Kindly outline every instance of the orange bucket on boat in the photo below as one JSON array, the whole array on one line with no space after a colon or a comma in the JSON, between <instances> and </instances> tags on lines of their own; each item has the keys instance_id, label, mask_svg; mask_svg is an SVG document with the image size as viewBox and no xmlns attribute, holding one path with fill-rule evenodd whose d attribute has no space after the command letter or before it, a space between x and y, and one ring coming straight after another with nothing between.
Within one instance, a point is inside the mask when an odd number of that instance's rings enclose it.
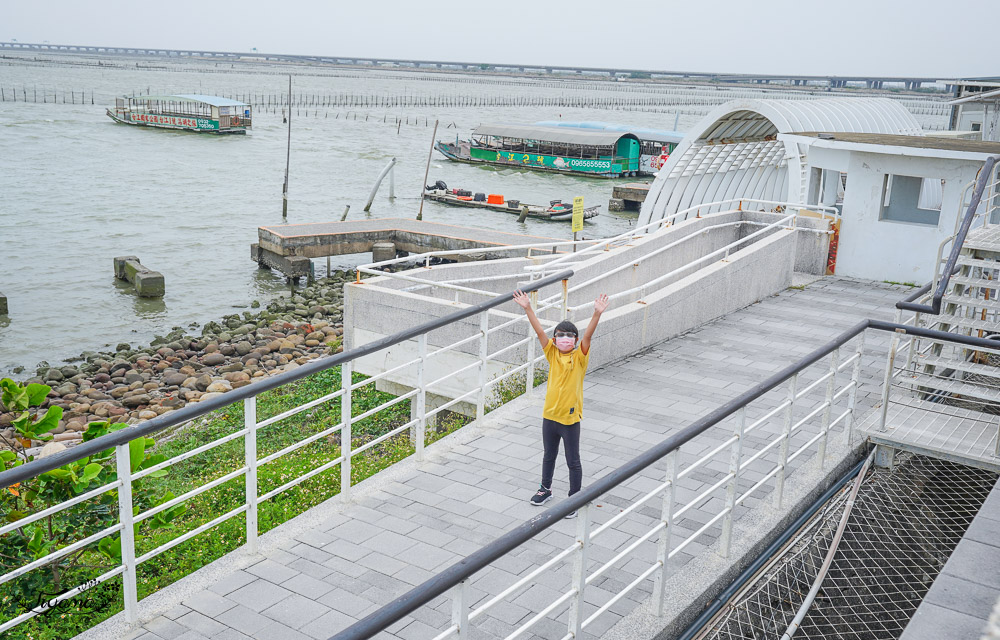
<instances>
[{"instance_id":1,"label":"orange bucket on boat","mask_svg":"<svg viewBox=\"0 0 1000 640\"><path fill-rule=\"evenodd\" d=\"M489 194L487 198L487 203L489 204L504 205L504 196L496 194Z\"/></svg>"}]
</instances>

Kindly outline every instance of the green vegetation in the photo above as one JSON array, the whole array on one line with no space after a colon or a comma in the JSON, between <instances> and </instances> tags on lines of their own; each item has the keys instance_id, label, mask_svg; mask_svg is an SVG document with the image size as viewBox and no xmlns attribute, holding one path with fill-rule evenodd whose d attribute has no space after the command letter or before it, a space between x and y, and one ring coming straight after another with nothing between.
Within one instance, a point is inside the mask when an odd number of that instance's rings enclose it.
<instances>
[{"instance_id":1,"label":"green vegetation","mask_svg":"<svg viewBox=\"0 0 1000 640\"><path fill-rule=\"evenodd\" d=\"M135 525L137 558L245 504L245 478L238 472L245 463L245 438L238 437L133 483L135 513L140 513L235 472L237 476ZM120 537L110 536L60 561L36 570L7 583L0 599L0 623L46 600L106 573L121 561ZM0 574L10 571L118 522L117 492L110 491L51 517L52 535L43 527L30 525L0 537ZM138 597L142 599L245 544L246 516L239 514L139 565L137 572ZM4 522L11 521L115 480L114 450L39 476L36 488L14 487L0 495ZM6 632L5 640L57 640L77 634L122 610L122 578L114 577ZM237 403L164 436L158 444L142 438L131 449L133 470L138 471L243 430L245 405ZM262 534L341 492L341 466L330 468L258 505L258 531ZM341 404L338 398L257 430L258 460L339 424ZM258 468L258 495L265 494L340 456L340 431L336 431ZM335 367L257 397L258 423L341 388L340 369ZM407 429L352 458L353 485L415 452ZM410 400L402 400L352 424L353 451L410 421ZM522 372L494 384L485 406L488 413L524 393L526 377ZM442 410L434 427L428 429L424 441L430 445L472 421L471 417ZM352 392L352 413L356 416L396 398L366 385ZM9 408L24 402L41 403L49 388L15 388L12 382L3 402ZM49 418L30 412L17 431L44 439ZM83 439L89 440L124 426L120 424L91 423ZM2 454L4 469L25 463L28 457ZM535 370L534 386L546 381L546 371ZM354 383L367 379L359 374L354 374Z\"/></svg>"},{"instance_id":2,"label":"green vegetation","mask_svg":"<svg viewBox=\"0 0 1000 640\"><path fill-rule=\"evenodd\" d=\"M140 599L243 545L246 540L245 517L240 514L138 566L137 579ZM170 467L170 473L154 481L143 479L134 484L136 512L144 511L240 469L245 461L244 439L240 437ZM122 610L122 579L115 577L7 632L4 638L54 640L73 636ZM177 537L245 504L245 481L242 474L138 525L137 557ZM109 570L121 556L117 538L85 547L60 584L52 584L51 571L35 570L6 584L0 600L0 621L5 621L34 606L41 593L43 601ZM22 533L0 536L0 542L18 551L0 547L0 573L7 572L117 522L117 494L112 491L56 515L76 538L38 539L30 525ZM340 492L340 465L331 468L258 505L258 529L262 534ZM243 407L240 403L206 417L151 449L133 468L142 469L243 429ZM258 460L339 423L340 403L338 398L258 430ZM264 494L341 455L339 432L333 433L258 468L258 495ZM340 388L340 369L332 369L261 395L258 399L258 422ZM352 458L352 485L414 453L406 431ZM352 447L356 449L410 420L409 400L405 400L352 424ZM113 452L109 450L98 462L77 463L76 479L87 478L88 484L75 494L114 480ZM352 392L353 413L357 416L395 397L367 385ZM24 496L16 487L2 495L4 519L23 518L26 509L12 510L8 503ZM120 425L92 424L84 439L90 439ZM429 440L437 440L467 422L453 419ZM72 478L52 478L47 474L38 482L47 486L72 482ZM73 496L64 488L50 503ZM5 468L25 462L3 458ZM141 442L143 453L153 441ZM355 373L354 382L366 379Z\"/></svg>"},{"instance_id":3,"label":"green vegetation","mask_svg":"<svg viewBox=\"0 0 1000 640\"><path fill-rule=\"evenodd\" d=\"M914 288L918 286L916 283L910 282L900 282L896 281L884 280L883 282L887 284L894 285L906 286L907 287Z\"/></svg>"}]
</instances>

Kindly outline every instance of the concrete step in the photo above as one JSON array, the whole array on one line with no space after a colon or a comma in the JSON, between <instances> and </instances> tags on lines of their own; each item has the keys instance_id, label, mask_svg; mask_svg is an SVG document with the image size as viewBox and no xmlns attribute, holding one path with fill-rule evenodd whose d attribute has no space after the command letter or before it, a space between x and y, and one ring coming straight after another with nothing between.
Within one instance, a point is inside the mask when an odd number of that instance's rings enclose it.
<instances>
[{"instance_id":1,"label":"concrete step","mask_svg":"<svg viewBox=\"0 0 1000 640\"><path fill-rule=\"evenodd\" d=\"M918 397L925 400L938 395L955 397L975 401L984 405L988 404L1000 406L1000 378L997 379L997 386L988 386L983 384L971 383L957 378L947 379L919 372L906 372L894 378L894 386L909 390L916 393Z\"/></svg>"},{"instance_id":2,"label":"concrete step","mask_svg":"<svg viewBox=\"0 0 1000 640\"><path fill-rule=\"evenodd\" d=\"M990 279L982 277L954 275L950 280L951 284L959 284L967 286L987 288L988 289L996 289L1000 288L1000 279L994 278Z\"/></svg>"},{"instance_id":3,"label":"concrete step","mask_svg":"<svg viewBox=\"0 0 1000 640\"><path fill-rule=\"evenodd\" d=\"M987 309L1000 311L1000 300L993 299L987 300L978 297L950 294L946 294L943 298L943 303L948 304L956 304L968 309Z\"/></svg>"},{"instance_id":4,"label":"concrete step","mask_svg":"<svg viewBox=\"0 0 1000 640\"><path fill-rule=\"evenodd\" d=\"M942 325L950 327L957 327L984 332L984 336L996 333L1000 334L1000 320L984 320L976 318L970 318L954 314L943 313L938 316L933 316L935 320L935 325ZM932 325L927 328L942 330L940 326L934 326Z\"/></svg>"},{"instance_id":5,"label":"concrete step","mask_svg":"<svg viewBox=\"0 0 1000 640\"><path fill-rule=\"evenodd\" d=\"M914 363L917 366L918 370L924 367L933 367L935 375L942 375L943 372L949 369L961 372L997 378L1000 385L1000 367L961 360L953 358L934 356L924 356L915 358Z\"/></svg>"},{"instance_id":6,"label":"concrete step","mask_svg":"<svg viewBox=\"0 0 1000 640\"><path fill-rule=\"evenodd\" d=\"M963 253L958 256L957 264L975 267L980 267L988 269L1000 269L1000 260L994 259L983 259L970 254Z\"/></svg>"}]
</instances>

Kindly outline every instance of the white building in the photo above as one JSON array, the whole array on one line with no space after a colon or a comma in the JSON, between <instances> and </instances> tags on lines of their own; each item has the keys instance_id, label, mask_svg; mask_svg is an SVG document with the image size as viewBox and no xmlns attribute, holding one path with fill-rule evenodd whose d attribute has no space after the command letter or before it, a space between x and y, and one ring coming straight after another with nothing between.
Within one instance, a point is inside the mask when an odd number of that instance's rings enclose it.
<instances>
[{"instance_id":1,"label":"white building","mask_svg":"<svg viewBox=\"0 0 1000 640\"><path fill-rule=\"evenodd\" d=\"M833 205L840 211L835 273L857 277L923 284L931 279L939 245L954 232L966 189L989 154L1000 154L1000 143L995 143L925 136L917 122L899 103L886 99L846 99L801 100L754 100L725 103L706 116L684 139L661 170L642 207L639 224L663 219L692 206L704 204L701 214L729 208L733 199ZM754 209L767 206L753 202Z\"/></svg>"}]
</instances>

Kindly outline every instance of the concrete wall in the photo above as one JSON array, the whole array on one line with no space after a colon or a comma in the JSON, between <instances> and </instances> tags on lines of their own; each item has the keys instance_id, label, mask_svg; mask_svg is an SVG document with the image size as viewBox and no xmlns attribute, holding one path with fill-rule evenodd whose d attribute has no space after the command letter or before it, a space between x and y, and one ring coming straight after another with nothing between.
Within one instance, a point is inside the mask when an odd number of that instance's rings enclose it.
<instances>
[{"instance_id":1,"label":"concrete wall","mask_svg":"<svg viewBox=\"0 0 1000 640\"><path fill-rule=\"evenodd\" d=\"M591 361L593 367L619 359L784 289L791 283L799 231L778 229L741 245L726 259L710 259L703 268L680 274L638 299L638 294L614 303L604 316L595 338ZM684 236L691 239L633 268L614 274L571 295L571 305L593 300L598 293L620 291L656 277L760 228L731 225L714 229L706 228L716 224L768 218L771 214L745 212L692 220L662 231L636 243L601 253L574 267L577 272L569 284L580 283L648 253L651 247L662 247ZM466 303L403 290L413 284L381 276L359 284L345 283L345 348L351 348L466 307ZM491 328L515 318L521 321L489 335L488 350L491 354L532 334L521 309L512 302L489 313ZM427 360L424 375L427 383L479 361L478 339ZM356 361L356 370L369 376L386 371L417 357L416 339ZM424 277L467 277L476 269L478 273L519 272L529 260L518 259L413 270ZM428 337L428 351L479 333L479 317L472 317L432 332ZM478 386L478 367L474 367L428 390L438 395L455 398ZM526 361L528 347L521 345L488 362L487 381ZM416 364L387 377L392 384L413 387L416 383ZM592 312L585 308L574 319L582 331ZM543 290L540 296L561 295L561 288L557 284ZM511 283L491 281L497 291L511 291ZM542 319L550 326L559 320L557 311ZM541 356L540 346L535 343L535 356Z\"/></svg>"},{"instance_id":2,"label":"concrete wall","mask_svg":"<svg viewBox=\"0 0 1000 640\"><path fill-rule=\"evenodd\" d=\"M836 269L836 274L860 278L922 284L931 280L939 244L954 233L956 221L964 212L959 205L963 188L976 177L976 173L982 165L981 161L873 153L854 151L814 148L809 153L810 167L845 171L847 175ZM944 181L941 211L936 225L882 219L882 194L886 175L898 175Z\"/></svg>"}]
</instances>

